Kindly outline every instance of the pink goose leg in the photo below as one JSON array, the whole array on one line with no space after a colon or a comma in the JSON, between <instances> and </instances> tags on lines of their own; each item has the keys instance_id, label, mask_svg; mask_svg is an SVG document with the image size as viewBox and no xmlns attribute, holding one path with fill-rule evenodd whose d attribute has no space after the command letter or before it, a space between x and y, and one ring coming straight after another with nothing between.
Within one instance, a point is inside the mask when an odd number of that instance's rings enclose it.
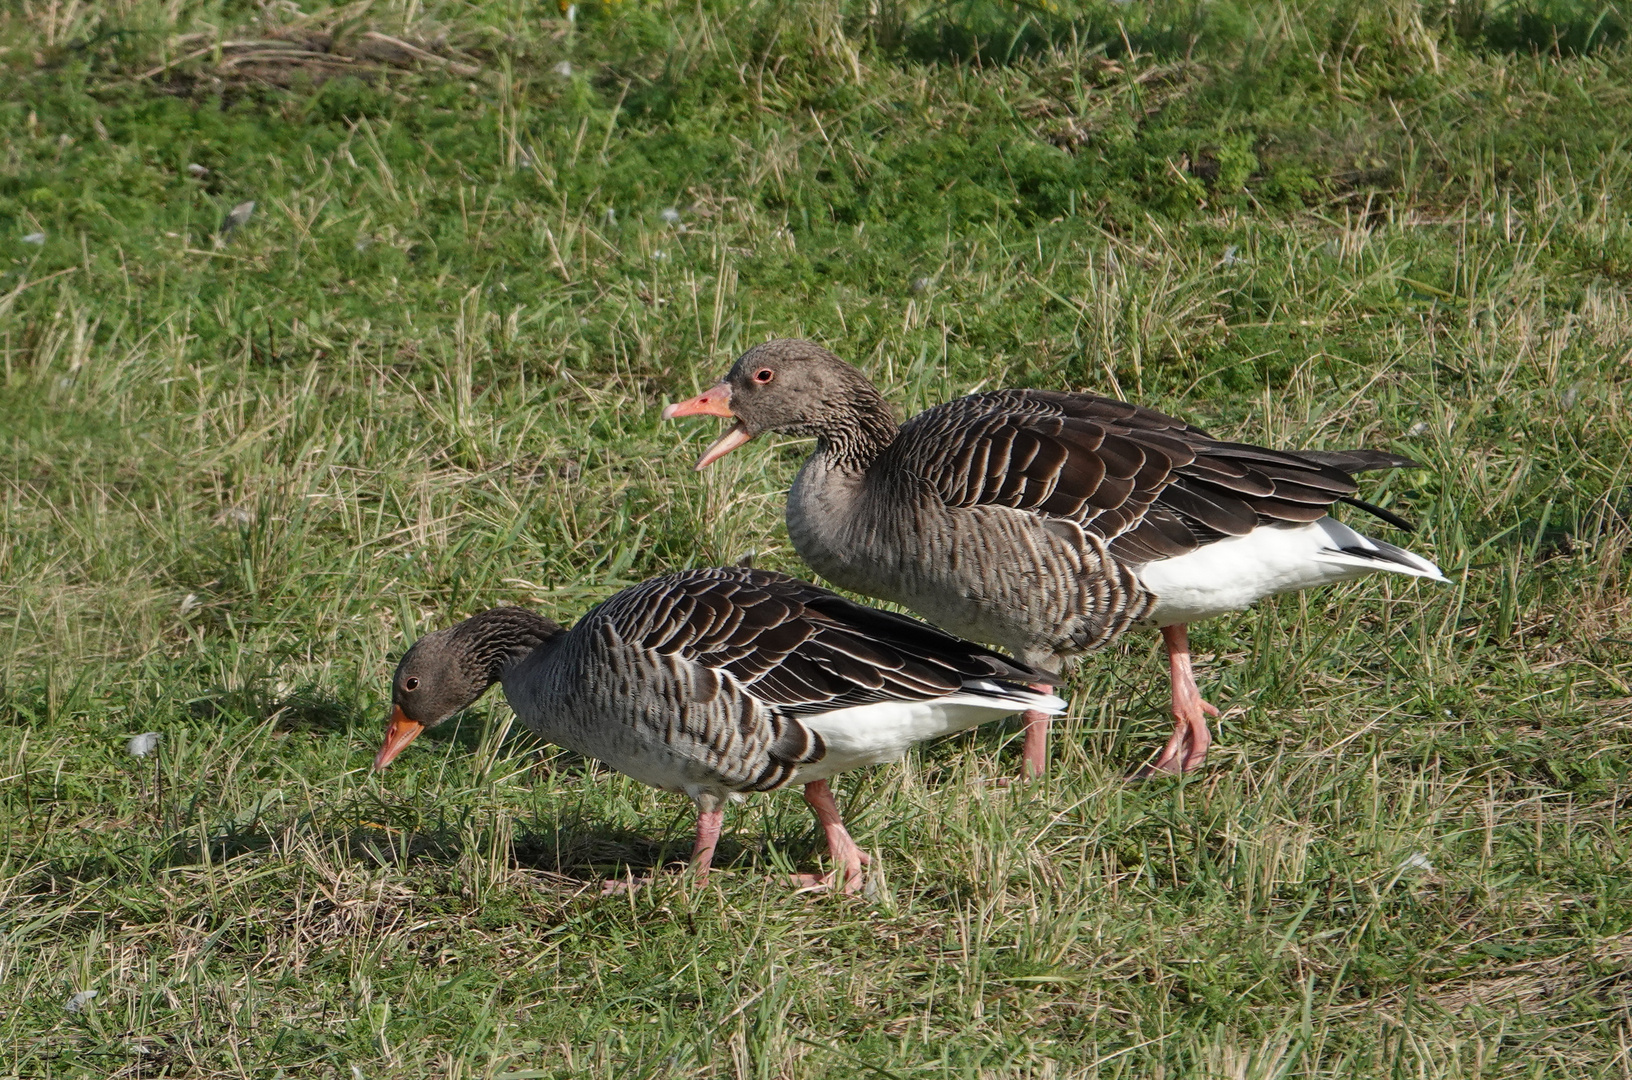
<instances>
[{"instance_id":1,"label":"pink goose leg","mask_svg":"<svg viewBox=\"0 0 1632 1080\"><path fill-rule=\"evenodd\" d=\"M863 883L863 867L870 863L870 857L855 844L845 827L827 782L822 780L805 785L805 798L824 830L831 858L837 867L831 874L794 874L793 883L803 888L829 888L842 875L842 890L846 895L860 891ZM707 879L723 825L723 808L699 811L691 865L697 882L702 885ZM652 876L619 880L606 880L603 884L603 895L628 892L653 882Z\"/></svg>"},{"instance_id":2,"label":"pink goose leg","mask_svg":"<svg viewBox=\"0 0 1632 1080\"><path fill-rule=\"evenodd\" d=\"M1169 654L1173 716L1175 723L1172 735L1158 758L1138 771L1135 776L1148 777L1169 773L1182 773L1194 770L1204 762L1211 740L1207 718L1219 716L1219 710L1202 698L1193 673L1186 626L1179 624L1162 627L1161 631Z\"/></svg>"},{"instance_id":3,"label":"pink goose leg","mask_svg":"<svg viewBox=\"0 0 1632 1080\"><path fill-rule=\"evenodd\" d=\"M846 830L826 779L805 784L804 797L824 829L832 861L837 865L830 874L806 874L794 875L794 882L804 888L832 887L842 873L842 892L848 895L861 891L863 883L863 867L871 862L870 857L857 846Z\"/></svg>"},{"instance_id":4,"label":"pink goose leg","mask_svg":"<svg viewBox=\"0 0 1632 1080\"><path fill-rule=\"evenodd\" d=\"M706 882L711 867L712 859L716 851L723 823L723 807L708 811L699 812L691 864L698 883Z\"/></svg>"},{"instance_id":5,"label":"pink goose leg","mask_svg":"<svg viewBox=\"0 0 1632 1080\"><path fill-rule=\"evenodd\" d=\"M698 884L706 883L711 867L712 859L716 851L723 824L723 807L710 810L699 810L691 864ZM653 876L643 876L638 878L610 879L603 880L602 896L628 892L653 882Z\"/></svg>"},{"instance_id":6,"label":"pink goose leg","mask_svg":"<svg viewBox=\"0 0 1632 1080\"><path fill-rule=\"evenodd\" d=\"M1022 751L1022 778L1027 780L1041 777L1047 772L1048 754L1048 738L1051 714L1037 710L1028 710L1022 714L1024 737ZM1045 684L1034 684L1030 688L1041 693L1053 692L1053 688Z\"/></svg>"}]
</instances>

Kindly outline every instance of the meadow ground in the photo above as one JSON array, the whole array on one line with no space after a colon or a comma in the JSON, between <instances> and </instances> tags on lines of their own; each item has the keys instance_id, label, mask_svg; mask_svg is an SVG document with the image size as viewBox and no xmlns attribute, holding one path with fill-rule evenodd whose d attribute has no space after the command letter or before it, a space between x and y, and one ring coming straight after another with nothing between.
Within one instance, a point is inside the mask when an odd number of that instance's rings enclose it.
<instances>
[{"instance_id":1,"label":"meadow ground","mask_svg":"<svg viewBox=\"0 0 1632 1080\"><path fill-rule=\"evenodd\" d=\"M327 1077L1632 1077L1632 592L1632 365L1632 68L1623 7L1340 2L1067 5L660 2L561 8L529 1L377 0L341 7L215 0L19 0L0 11L0 829L0 1075ZM1448 570L1448 587L1378 579L1279 601L1195 631L1204 688L1228 711L1209 767L1184 783L1123 779L1165 737L1164 680L1154 637L1137 635L1080 667L1048 783L1009 789L1014 729L986 729L837 785L858 840L882 857L867 898L791 895L773 875L817 860L818 837L796 794L760 797L728 813L724 874L603 900L593 882L685 854L688 807L518 734L495 697L372 776L392 661L415 635L503 601L570 619L618 586L670 568L738 559L799 572L780 522L781 495L805 447L756 443L700 476L689 469L712 424L660 425L660 405L708 384L747 344L790 333L818 338L867 368L905 412L981 386L1073 387L1125 394L1230 435L1283 447L1392 447L1426 468L1368 480L1365 496L1421 522L1411 544ZM126 751L140 732L163 733L153 754Z\"/></svg>"}]
</instances>

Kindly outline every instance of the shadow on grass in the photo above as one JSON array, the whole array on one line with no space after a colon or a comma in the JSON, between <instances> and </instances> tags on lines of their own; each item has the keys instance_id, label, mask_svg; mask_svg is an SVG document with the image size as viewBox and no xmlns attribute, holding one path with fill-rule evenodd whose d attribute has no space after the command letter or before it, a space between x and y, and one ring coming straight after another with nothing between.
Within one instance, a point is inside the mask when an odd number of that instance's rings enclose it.
<instances>
[{"instance_id":1,"label":"shadow on grass","mask_svg":"<svg viewBox=\"0 0 1632 1080\"><path fill-rule=\"evenodd\" d=\"M92 884L139 884L167 871L206 866L218 867L288 849L301 826L293 825L284 829L232 828L201 841L195 832L172 834L159 843L136 841L114 848L60 853L36 865L20 893L42 895L71 892ZM502 859L506 868L539 873L570 892L592 887L598 891L604 880L647 876L685 867L690 845L658 841L629 829L564 828L519 836ZM367 824L353 828L317 831L309 835L321 848L340 853L344 861L372 869L422 867L448 871L469 870L492 856L485 838L455 829L414 832ZM736 864L746 853L750 866L761 861L748 848L725 841L720 847L715 864L722 868Z\"/></svg>"},{"instance_id":2,"label":"shadow on grass","mask_svg":"<svg viewBox=\"0 0 1632 1080\"><path fill-rule=\"evenodd\" d=\"M556 829L523 832L514 837L502 858L505 870L519 870L542 876L547 882L566 891L599 890L604 882L679 873L689 865L691 843L688 837L657 839L643 831L612 826L564 825ZM475 836L461 830L392 834L365 828L327 836L356 860L376 865L422 864L447 869L469 869L476 863L494 860L488 836ZM744 843L727 835L721 838L713 863L715 869L772 875L776 868L765 847L756 842ZM818 862L821 855L808 835L795 834L769 844L801 866Z\"/></svg>"},{"instance_id":3,"label":"shadow on grass","mask_svg":"<svg viewBox=\"0 0 1632 1080\"><path fill-rule=\"evenodd\" d=\"M690 838L656 839L642 831L611 826L565 825L556 829L520 832L497 857L504 868L538 873L567 891L601 887L604 881L682 871L689 863ZM303 828L300 822L269 830L256 824L224 830L201 842L196 833L173 834L161 845L134 843L122 849L68 854L52 859L38 869L39 880L27 892L53 892L94 881L137 881L166 870L224 864L295 847ZM350 828L316 830L307 834L310 842L368 868L418 866L450 871L492 870L495 859L491 822L485 829L453 826L423 830L407 830L366 821ZM717 869L773 873L773 861L759 843L743 843L726 835L717 849L714 865ZM819 862L820 853L809 835L795 834L770 844L800 864Z\"/></svg>"},{"instance_id":4,"label":"shadow on grass","mask_svg":"<svg viewBox=\"0 0 1632 1080\"><path fill-rule=\"evenodd\" d=\"M250 718L273 719L279 732L319 732L333 734L347 734L375 720L383 730L384 717L374 718L361 715L354 701L342 698L316 684L300 686L280 695L267 694L262 681L258 680L248 688L228 689L215 688L205 692L188 703L187 711L194 719L207 720Z\"/></svg>"}]
</instances>

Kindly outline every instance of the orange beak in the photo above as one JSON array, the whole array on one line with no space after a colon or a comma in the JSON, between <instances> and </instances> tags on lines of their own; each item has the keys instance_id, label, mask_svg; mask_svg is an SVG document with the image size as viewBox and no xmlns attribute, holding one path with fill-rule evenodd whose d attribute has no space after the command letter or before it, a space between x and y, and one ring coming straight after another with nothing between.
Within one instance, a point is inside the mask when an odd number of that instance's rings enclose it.
<instances>
[{"instance_id":1,"label":"orange beak","mask_svg":"<svg viewBox=\"0 0 1632 1080\"><path fill-rule=\"evenodd\" d=\"M382 770L425 729L425 725L415 722L408 718L399 706L394 706L383 743L377 755L373 766L375 771Z\"/></svg>"},{"instance_id":2,"label":"orange beak","mask_svg":"<svg viewBox=\"0 0 1632 1080\"><path fill-rule=\"evenodd\" d=\"M728 383L721 382L699 396L667 406L661 413L664 420L690 415L711 415L734 419L730 406L731 389ZM740 422L730 428L708 447L698 461L695 467L699 471L754 438Z\"/></svg>"},{"instance_id":3,"label":"orange beak","mask_svg":"<svg viewBox=\"0 0 1632 1080\"><path fill-rule=\"evenodd\" d=\"M697 397L668 405L662 412L662 418L666 420L682 416L699 415L711 415L727 418L735 418L730 408L731 392L730 384L722 381Z\"/></svg>"}]
</instances>

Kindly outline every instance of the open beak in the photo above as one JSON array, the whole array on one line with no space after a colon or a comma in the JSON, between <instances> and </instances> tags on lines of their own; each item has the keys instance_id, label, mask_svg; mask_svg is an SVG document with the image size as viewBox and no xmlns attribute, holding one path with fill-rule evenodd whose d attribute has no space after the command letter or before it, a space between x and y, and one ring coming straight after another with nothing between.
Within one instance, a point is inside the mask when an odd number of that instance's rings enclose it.
<instances>
[{"instance_id":1,"label":"open beak","mask_svg":"<svg viewBox=\"0 0 1632 1080\"><path fill-rule=\"evenodd\" d=\"M753 437L740 422L730 428L711 444L700 457L694 468L700 471L727 454L750 441Z\"/></svg>"},{"instance_id":2,"label":"open beak","mask_svg":"<svg viewBox=\"0 0 1632 1080\"><path fill-rule=\"evenodd\" d=\"M375 771L382 770L425 729L425 725L415 722L408 718L399 706L394 706L383 743L377 755L373 766Z\"/></svg>"},{"instance_id":3,"label":"open beak","mask_svg":"<svg viewBox=\"0 0 1632 1080\"><path fill-rule=\"evenodd\" d=\"M735 418L730 406L731 389L728 383L721 382L697 397L671 404L662 410L662 418L666 420L684 416L707 415ZM751 440L753 436L739 421L712 443L699 459L695 467L699 471Z\"/></svg>"}]
</instances>

